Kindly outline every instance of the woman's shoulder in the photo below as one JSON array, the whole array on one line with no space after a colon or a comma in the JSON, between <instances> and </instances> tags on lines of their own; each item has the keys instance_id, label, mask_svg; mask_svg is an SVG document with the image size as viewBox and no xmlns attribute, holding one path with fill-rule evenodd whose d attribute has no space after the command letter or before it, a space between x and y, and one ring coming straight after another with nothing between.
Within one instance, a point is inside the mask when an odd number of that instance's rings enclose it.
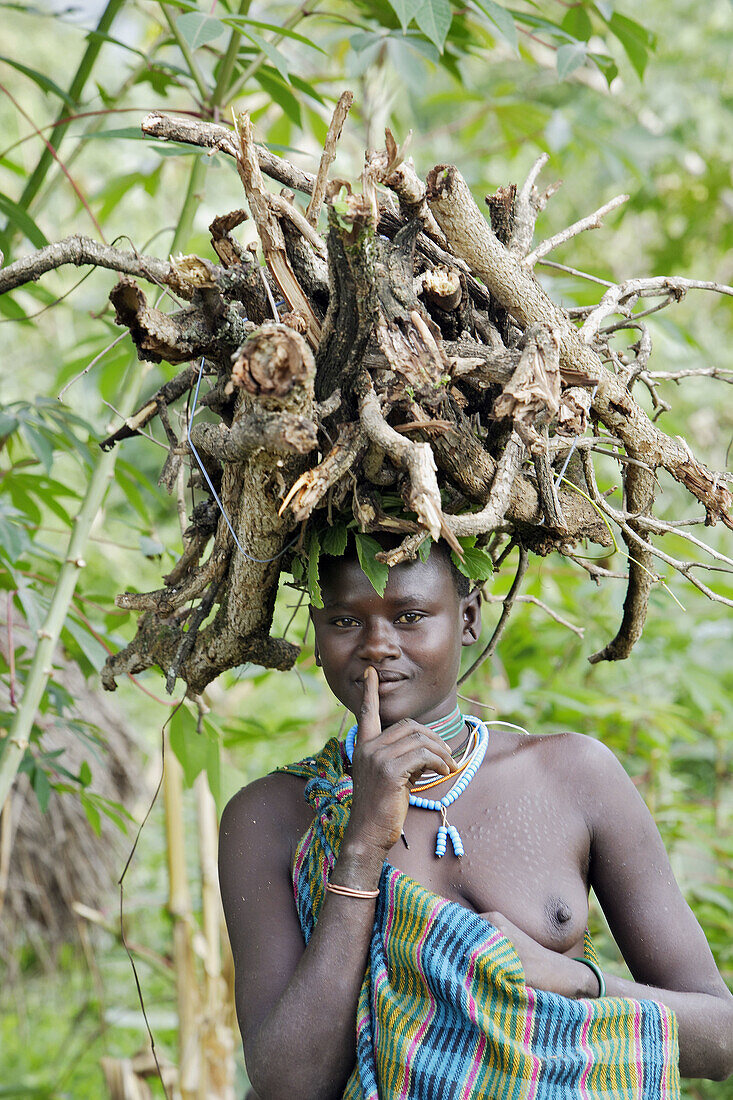
<instances>
[{"instance_id":1,"label":"woman's shoulder","mask_svg":"<svg viewBox=\"0 0 733 1100\"><path fill-rule=\"evenodd\" d=\"M279 850L287 862L298 841L311 822L314 813L304 798L304 790L307 780L301 776L275 772L256 779L236 792L226 805L222 814L220 828L220 851L232 849L241 856L255 848L273 855Z\"/></svg>"},{"instance_id":2,"label":"woman's shoulder","mask_svg":"<svg viewBox=\"0 0 733 1100\"><path fill-rule=\"evenodd\" d=\"M517 730L498 729L491 732L495 737L495 753L506 758L513 758L526 763L528 772L542 778L574 801L592 806L602 794L608 796L615 792L616 797L626 797L636 789L617 757L603 742L589 735L571 731L548 734L535 734Z\"/></svg>"},{"instance_id":3,"label":"woman's shoulder","mask_svg":"<svg viewBox=\"0 0 733 1100\"><path fill-rule=\"evenodd\" d=\"M309 779L329 773L335 780L342 770L340 743L333 738L319 751L294 763L284 765L272 772L254 780L236 792L226 805L221 820L221 831L225 835L231 832L259 830L265 836L286 837L290 843L294 834L299 838L311 822L314 811L305 799L305 788Z\"/></svg>"}]
</instances>

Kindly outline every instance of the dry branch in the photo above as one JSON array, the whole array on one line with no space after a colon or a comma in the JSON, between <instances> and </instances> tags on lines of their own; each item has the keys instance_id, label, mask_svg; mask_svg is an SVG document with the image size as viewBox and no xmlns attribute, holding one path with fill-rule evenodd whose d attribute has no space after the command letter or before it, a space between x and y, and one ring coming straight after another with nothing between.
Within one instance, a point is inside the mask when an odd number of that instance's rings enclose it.
<instances>
[{"instance_id":1,"label":"dry branch","mask_svg":"<svg viewBox=\"0 0 733 1100\"><path fill-rule=\"evenodd\" d=\"M157 665L171 686L180 677L194 696L224 670L251 661L273 668L290 668L297 648L269 634L281 569L303 567L312 530L353 520L365 531L398 534L403 541L378 553L389 564L414 558L426 537L442 538L461 554L460 537L476 538L500 569L512 547L521 547L516 575L483 659L494 651L518 595L529 554L561 553L599 581L616 576L628 582L623 618L615 638L591 659L622 659L640 636L660 561L713 600L733 605L698 576L733 570L733 557L680 529L693 521L661 520L653 514L656 472L663 467L705 508L704 523L733 525L728 480L700 463L683 439L665 434L655 421L666 405L655 391L659 381L697 374L728 379L719 368L671 372L651 370L652 336L643 319L697 288L733 295L732 287L676 277L633 280L617 285L544 259L551 249L596 225L621 197L530 250L537 218L556 186L538 187L542 157L519 189L510 184L489 197L490 226L456 167L436 166L424 182L389 131L384 149L367 155L359 186L327 177L351 98L346 92L335 110L317 175L306 173L257 145L247 115L234 128L153 113L143 121L144 134L224 153L235 161L265 259L265 268L232 235L246 211L225 212L210 224L216 262L193 256L160 260L70 237L0 271L0 292L22 285L65 263L107 266L122 275L111 296L119 323L129 330L141 359L187 364L101 445L107 448L141 431L157 415L166 434L168 454L161 481L183 499L183 462L191 462L191 483L205 492L184 528L182 555L155 592L122 594L120 605L142 611L135 640L106 664L102 682L112 690L119 675ZM604 288L598 305L565 311L554 303L531 272L537 262L589 279ZM597 488L593 464L597 451L615 460L624 485L624 508L614 508ZM208 412L178 436L169 410L201 376L206 376L197 405ZM615 550L614 528L626 544L628 575L588 558L579 541ZM148 304L135 278L165 286L180 301L171 313ZM675 559L658 544L674 532L698 559ZM654 421L633 396L637 382L652 394ZM329 214L325 242L315 227L324 200ZM305 217L293 203L295 190L312 196ZM629 328L636 343L621 351L616 345ZM265 176L288 189L274 194Z\"/></svg>"},{"instance_id":2,"label":"dry branch","mask_svg":"<svg viewBox=\"0 0 733 1100\"><path fill-rule=\"evenodd\" d=\"M353 93L345 91L340 97L333 114L327 134L311 198L305 215L308 222L313 226L317 225L319 215L324 199L329 169L335 158L337 145L345 122L353 101Z\"/></svg>"},{"instance_id":3,"label":"dry branch","mask_svg":"<svg viewBox=\"0 0 733 1100\"><path fill-rule=\"evenodd\" d=\"M171 264L156 258L112 247L82 236L71 236L49 245L0 269L0 295L28 283L37 281L43 274L68 264L79 266L91 265L142 278L156 285L171 286L177 291L176 278L171 273Z\"/></svg>"},{"instance_id":4,"label":"dry branch","mask_svg":"<svg viewBox=\"0 0 733 1100\"><path fill-rule=\"evenodd\" d=\"M307 324L307 335L312 347L318 347L321 326L309 302L293 272L287 255L283 233L279 223L272 210L274 199L270 197L264 186L250 120L247 114L241 114L237 120L237 167L260 239L267 264L291 310L297 311L305 317Z\"/></svg>"},{"instance_id":5,"label":"dry branch","mask_svg":"<svg viewBox=\"0 0 733 1100\"><path fill-rule=\"evenodd\" d=\"M383 416L373 387L367 376L361 378L359 412L360 421L369 439L375 444L396 464L407 468L410 481L409 507L416 512L419 522L435 540L439 539L444 528L444 522L436 473L436 466L432 451L428 443L415 443L405 438L388 425Z\"/></svg>"},{"instance_id":6,"label":"dry branch","mask_svg":"<svg viewBox=\"0 0 733 1100\"><path fill-rule=\"evenodd\" d=\"M218 124L185 118L176 118L153 111L142 120L141 129L145 135L159 140L178 142L210 149L214 152L222 152L237 160L239 153L238 141L233 130ZM315 176L299 169L261 146L256 146L256 155L261 170L272 179L289 188L310 195L315 184Z\"/></svg>"},{"instance_id":7,"label":"dry branch","mask_svg":"<svg viewBox=\"0 0 733 1100\"><path fill-rule=\"evenodd\" d=\"M540 260L555 248L571 239L585 230L600 228L603 224L602 220L604 216L628 201L629 195L619 195L602 206L593 213L578 221L552 237L542 242L530 253L524 257L523 265L530 269Z\"/></svg>"},{"instance_id":8,"label":"dry branch","mask_svg":"<svg viewBox=\"0 0 733 1100\"><path fill-rule=\"evenodd\" d=\"M428 199L438 221L456 252L468 260L473 272L481 277L492 294L524 328L543 323L557 333L560 355L560 370L564 383L595 388L593 410L609 430L619 436L630 451L643 452L645 460L655 466L663 466L704 504L711 524L720 519L733 528L730 512L733 498L718 477L695 459L686 443L668 436L659 430L635 401L622 380L607 369L591 346L591 338L603 318L631 293L664 293L664 286L672 290L673 280L645 280L642 288L627 282L625 291L612 287L601 300L607 304L589 316L580 334L570 323L565 313L552 302L540 285L498 241L483 217L460 173L453 166L436 166L428 175ZM733 294L733 288L688 280L680 280L675 289L682 292L694 282L698 289L719 289L722 293Z\"/></svg>"}]
</instances>

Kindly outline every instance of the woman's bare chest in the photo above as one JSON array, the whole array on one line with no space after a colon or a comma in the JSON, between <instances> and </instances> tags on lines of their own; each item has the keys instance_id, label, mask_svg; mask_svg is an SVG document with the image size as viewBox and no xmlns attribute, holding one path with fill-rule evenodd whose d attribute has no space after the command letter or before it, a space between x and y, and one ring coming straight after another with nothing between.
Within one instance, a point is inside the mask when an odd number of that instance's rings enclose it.
<instances>
[{"instance_id":1,"label":"woman's bare chest","mask_svg":"<svg viewBox=\"0 0 733 1100\"><path fill-rule=\"evenodd\" d=\"M475 782L447 811L447 821L457 827L465 850L462 858L456 858L449 839L446 855L439 859L435 855L436 835L442 816L434 811L410 807L404 829L408 846L398 841L388 856L390 862L430 890L480 913L499 911L539 942L556 951L573 950L582 939L588 916L587 876L589 855L589 834L582 816L547 786L534 786L532 790L518 790L513 786L511 773Z\"/></svg>"}]
</instances>

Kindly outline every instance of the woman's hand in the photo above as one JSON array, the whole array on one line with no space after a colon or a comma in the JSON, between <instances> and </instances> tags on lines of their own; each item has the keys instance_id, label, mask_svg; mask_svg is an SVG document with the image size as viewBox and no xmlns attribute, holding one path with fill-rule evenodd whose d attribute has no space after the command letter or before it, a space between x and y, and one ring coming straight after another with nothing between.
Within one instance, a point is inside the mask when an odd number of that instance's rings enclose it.
<instances>
[{"instance_id":1,"label":"woman's hand","mask_svg":"<svg viewBox=\"0 0 733 1100\"><path fill-rule=\"evenodd\" d=\"M404 719L382 730L379 712L379 683L377 671L371 666L365 670L363 699L358 725L358 736L352 763L354 790L351 815L347 835L379 850L383 858L400 837L409 804L410 787L427 769L447 776L453 770L453 759L444 742L429 728L410 719Z\"/></svg>"},{"instance_id":2,"label":"woman's hand","mask_svg":"<svg viewBox=\"0 0 733 1100\"><path fill-rule=\"evenodd\" d=\"M598 981L590 968L568 956L544 947L499 912L491 911L479 914L501 932L512 944L523 966L526 985L536 989L560 994L572 998L598 996Z\"/></svg>"}]
</instances>

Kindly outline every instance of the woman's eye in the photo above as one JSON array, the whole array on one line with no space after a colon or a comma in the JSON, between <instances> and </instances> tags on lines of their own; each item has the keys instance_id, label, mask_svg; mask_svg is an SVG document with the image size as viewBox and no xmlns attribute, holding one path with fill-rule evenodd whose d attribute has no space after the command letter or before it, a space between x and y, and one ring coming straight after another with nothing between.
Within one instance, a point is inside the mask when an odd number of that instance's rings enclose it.
<instances>
[{"instance_id":1,"label":"woman's eye","mask_svg":"<svg viewBox=\"0 0 733 1100\"><path fill-rule=\"evenodd\" d=\"M419 612L409 611L411 612L406 612L399 616L397 620L398 623L413 624L421 620L425 616Z\"/></svg>"},{"instance_id":2,"label":"woman's eye","mask_svg":"<svg viewBox=\"0 0 733 1100\"><path fill-rule=\"evenodd\" d=\"M356 625L356 620L346 616L332 620L332 625L339 627L351 627Z\"/></svg>"}]
</instances>

